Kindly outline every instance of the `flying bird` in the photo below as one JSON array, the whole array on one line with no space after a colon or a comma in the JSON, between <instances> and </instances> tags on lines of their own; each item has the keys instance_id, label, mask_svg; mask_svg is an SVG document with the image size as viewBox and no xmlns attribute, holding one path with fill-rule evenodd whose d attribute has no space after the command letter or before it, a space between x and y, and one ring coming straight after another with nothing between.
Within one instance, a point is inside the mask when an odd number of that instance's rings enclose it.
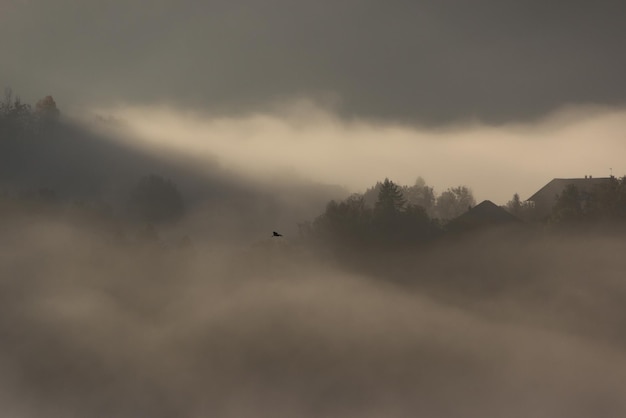
<instances>
[{"instance_id":1,"label":"flying bird","mask_svg":"<svg viewBox=\"0 0 626 418\"><path fill-rule=\"evenodd\" d=\"M282 237L283 235L275 231L273 231L273 235L271 236L276 237Z\"/></svg>"}]
</instances>

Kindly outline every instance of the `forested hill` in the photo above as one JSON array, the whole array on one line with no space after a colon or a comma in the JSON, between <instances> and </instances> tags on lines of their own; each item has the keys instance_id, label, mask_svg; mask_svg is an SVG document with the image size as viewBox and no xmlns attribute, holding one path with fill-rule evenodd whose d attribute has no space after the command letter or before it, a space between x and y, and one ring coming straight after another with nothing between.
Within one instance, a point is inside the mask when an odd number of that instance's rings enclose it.
<instances>
[{"instance_id":1,"label":"forested hill","mask_svg":"<svg viewBox=\"0 0 626 418\"><path fill-rule=\"evenodd\" d=\"M258 181L220 167L218 159L195 161L157 152L144 151L132 146L129 138L119 137L65 120L52 97L48 96L32 107L7 92L0 104L0 196L27 197L43 195L51 197L68 205L77 202L96 202L103 203L122 216L127 211L132 192L150 176L162 179L176 188L184 201L186 215L204 218L207 229L211 229L210 224L230 225L230 233L254 234L288 225L294 232L297 223L319 214L328 200L345 197L346 193L342 188L294 180L274 183Z\"/></svg>"}]
</instances>

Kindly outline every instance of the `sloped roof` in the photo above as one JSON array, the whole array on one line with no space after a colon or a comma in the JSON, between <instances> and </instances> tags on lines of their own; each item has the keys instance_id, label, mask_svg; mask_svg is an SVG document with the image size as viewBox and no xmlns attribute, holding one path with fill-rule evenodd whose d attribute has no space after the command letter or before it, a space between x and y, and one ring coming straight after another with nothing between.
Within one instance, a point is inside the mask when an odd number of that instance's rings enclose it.
<instances>
[{"instance_id":1,"label":"sloped roof","mask_svg":"<svg viewBox=\"0 0 626 418\"><path fill-rule=\"evenodd\" d=\"M591 192L596 187L600 185L605 184L612 178L606 177L594 178L590 177L588 178L569 178L571 179L556 178L552 180L527 199L529 201L534 201L546 199L556 199L556 196L562 193L565 188L570 185L574 185L580 192Z\"/></svg>"},{"instance_id":2,"label":"sloped roof","mask_svg":"<svg viewBox=\"0 0 626 418\"><path fill-rule=\"evenodd\" d=\"M520 219L510 213L487 199L453 220L449 224L449 228L454 229L462 229L475 227L490 226L508 224L523 223Z\"/></svg>"}]
</instances>

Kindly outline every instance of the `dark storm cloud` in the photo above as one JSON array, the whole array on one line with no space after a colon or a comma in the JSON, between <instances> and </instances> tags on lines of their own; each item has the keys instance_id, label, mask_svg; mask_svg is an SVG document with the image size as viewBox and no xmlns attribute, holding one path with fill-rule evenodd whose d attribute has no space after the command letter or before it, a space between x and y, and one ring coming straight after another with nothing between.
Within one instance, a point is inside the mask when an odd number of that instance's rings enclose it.
<instances>
[{"instance_id":1,"label":"dark storm cloud","mask_svg":"<svg viewBox=\"0 0 626 418\"><path fill-rule=\"evenodd\" d=\"M31 100L50 93L67 104L119 101L143 102L164 101L231 112L256 109L270 103L304 96L333 104L345 115L438 122L472 118L501 122L538 116L568 103L623 104L626 63L621 41L626 35L622 20L626 6L618 2L570 2L566 5L534 1L371 1L297 2L281 0L265 1L213 1L202 4L189 1L88 1L4 0L0 16L1 80Z\"/></svg>"}]
</instances>

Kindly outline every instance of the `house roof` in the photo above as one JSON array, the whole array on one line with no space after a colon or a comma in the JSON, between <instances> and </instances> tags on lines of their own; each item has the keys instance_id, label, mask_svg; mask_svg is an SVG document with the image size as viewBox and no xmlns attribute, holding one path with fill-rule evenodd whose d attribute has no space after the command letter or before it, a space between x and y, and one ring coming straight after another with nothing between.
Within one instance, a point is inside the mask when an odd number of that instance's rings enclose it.
<instances>
[{"instance_id":1,"label":"house roof","mask_svg":"<svg viewBox=\"0 0 626 418\"><path fill-rule=\"evenodd\" d=\"M491 226L496 225L522 223L521 220L501 207L488 200L485 200L458 217L452 220L449 225L452 229L464 229L470 227Z\"/></svg>"},{"instance_id":2,"label":"house roof","mask_svg":"<svg viewBox=\"0 0 626 418\"><path fill-rule=\"evenodd\" d=\"M606 177L594 178L591 177L587 178L569 178L571 179L556 178L552 180L527 199L529 201L535 201L545 199L552 199L556 200L556 198L567 186L572 185L578 188L579 191L584 192L591 192L596 187L606 183L611 180L611 177Z\"/></svg>"}]
</instances>

